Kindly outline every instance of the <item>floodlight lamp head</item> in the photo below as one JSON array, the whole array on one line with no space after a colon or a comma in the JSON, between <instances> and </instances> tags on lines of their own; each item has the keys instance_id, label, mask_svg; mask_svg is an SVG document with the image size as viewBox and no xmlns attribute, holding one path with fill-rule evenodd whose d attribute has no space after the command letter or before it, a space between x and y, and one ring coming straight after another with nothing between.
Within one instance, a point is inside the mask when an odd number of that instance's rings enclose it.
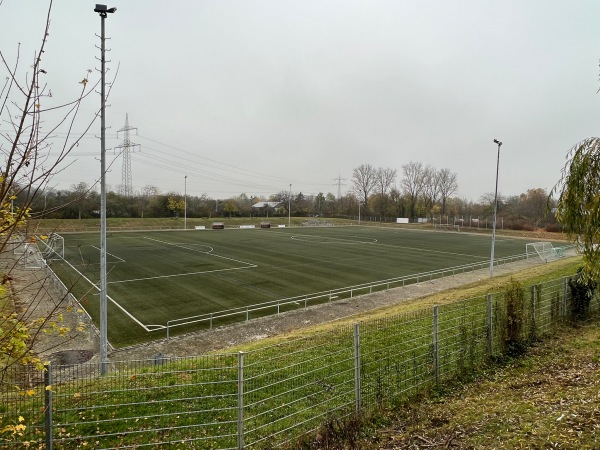
<instances>
[{"instance_id":1,"label":"floodlight lamp head","mask_svg":"<svg viewBox=\"0 0 600 450\"><path fill-rule=\"evenodd\" d=\"M117 8L115 7L111 8L107 8L107 6L102 4L96 4L94 11L100 14L105 16L108 13L112 13L116 12Z\"/></svg>"},{"instance_id":2,"label":"floodlight lamp head","mask_svg":"<svg viewBox=\"0 0 600 450\"><path fill-rule=\"evenodd\" d=\"M502 142L496 139L494 139L494 143L498 144L500 147L502 144Z\"/></svg>"}]
</instances>

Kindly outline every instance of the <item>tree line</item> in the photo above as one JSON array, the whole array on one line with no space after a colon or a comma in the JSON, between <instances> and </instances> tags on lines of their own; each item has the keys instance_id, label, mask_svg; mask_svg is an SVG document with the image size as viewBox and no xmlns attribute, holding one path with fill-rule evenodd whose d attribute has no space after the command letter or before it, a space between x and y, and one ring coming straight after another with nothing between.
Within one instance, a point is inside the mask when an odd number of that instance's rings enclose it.
<instances>
[{"instance_id":1,"label":"tree line","mask_svg":"<svg viewBox=\"0 0 600 450\"><path fill-rule=\"evenodd\" d=\"M393 221L398 217L407 217L412 222L422 218L444 222L481 223L487 220L491 226L494 198L493 193L485 193L477 202L451 195L457 191L457 175L446 169L438 170L420 163L410 162L402 167L403 178L396 184L396 170L372 167L366 163L354 169L351 189L339 198L330 192L311 195L283 190L267 197L248 195L244 193L223 199L212 198L204 194L197 196L171 192L162 193L158 187L149 185L131 197L109 190L106 198L107 217L161 218L169 217L212 218L243 217L283 217L291 213L294 217L341 217ZM36 218L84 219L100 217L100 194L85 182L71 185L69 190L44 190L30 203L32 216ZM551 210L547 190L540 188L533 188L522 194L513 196L498 196L498 213L505 228L531 230L542 226L554 232L558 229ZM276 205L254 206L260 202L269 202ZM19 194L15 201L20 203Z\"/></svg>"}]
</instances>

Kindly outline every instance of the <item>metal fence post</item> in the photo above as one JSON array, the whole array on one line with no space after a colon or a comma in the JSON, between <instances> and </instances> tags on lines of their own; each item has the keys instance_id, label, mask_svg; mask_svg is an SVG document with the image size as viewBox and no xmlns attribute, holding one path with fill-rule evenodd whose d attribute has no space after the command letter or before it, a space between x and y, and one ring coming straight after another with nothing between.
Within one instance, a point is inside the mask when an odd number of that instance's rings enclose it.
<instances>
[{"instance_id":1,"label":"metal fence post","mask_svg":"<svg viewBox=\"0 0 600 450\"><path fill-rule=\"evenodd\" d=\"M238 407L237 430L237 434L238 450L242 450L244 447L244 430L243 426L244 410L244 401L243 397L244 389L244 354L241 350L238 354Z\"/></svg>"},{"instance_id":2,"label":"metal fence post","mask_svg":"<svg viewBox=\"0 0 600 450\"><path fill-rule=\"evenodd\" d=\"M533 284L531 294L531 307L532 311L531 316L532 323L531 324L530 339L535 340L537 335L536 312L537 304L538 286Z\"/></svg>"},{"instance_id":3,"label":"metal fence post","mask_svg":"<svg viewBox=\"0 0 600 450\"><path fill-rule=\"evenodd\" d=\"M439 329L438 328L438 307L437 305L433 307L433 355L434 373L436 385L438 384L439 380L439 369L438 334Z\"/></svg>"},{"instance_id":4,"label":"metal fence post","mask_svg":"<svg viewBox=\"0 0 600 450\"><path fill-rule=\"evenodd\" d=\"M355 386L355 393L356 413L360 412L362 400L361 397L361 390L360 355L360 343L359 324L354 322L354 364Z\"/></svg>"},{"instance_id":5,"label":"metal fence post","mask_svg":"<svg viewBox=\"0 0 600 450\"><path fill-rule=\"evenodd\" d=\"M568 284L567 281L567 277L565 276L562 281L563 281L563 286L562 307L562 318L563 322L566 321L567 315L567 297L568 293L567 288Z\"/></svg>"},{"instance_id":6,"label":"metal fence post","mask_svg":"<svg viewBox=\"0 0 600 450\"><path fill-rule=\"evenodd\" d=\"M492 301L492 294L488 292L487 297L487 325L488 331L487 329L488 337L487 341L488 353L489 357L493 357L493 324Z\"/></svg>"},{"instance_id":7,"label":"metal fence post","mask_svg":"<svg viewBox=\"0 0 600 450\"><path fill-rule=\"evenodd\" d=\"M53 446L53 429L52 406L52 372L51 365L49 362L46 366L46 369L44 373L45 401L45 442L47 450L52 450Z\"/></svg>"}]
</instances>

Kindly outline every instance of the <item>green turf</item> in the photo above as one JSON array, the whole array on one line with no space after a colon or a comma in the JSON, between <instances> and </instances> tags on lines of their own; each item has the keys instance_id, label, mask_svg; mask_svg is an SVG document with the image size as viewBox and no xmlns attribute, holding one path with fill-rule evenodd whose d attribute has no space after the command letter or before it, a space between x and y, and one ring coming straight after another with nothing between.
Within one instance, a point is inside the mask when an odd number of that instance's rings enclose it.
<instances>
[{"instance_id":1,"label":"green turf","mask_svg":"<svg viewBox=\"0 0 600 450\"><path fill-rule=\"evenodd\" d=\"M145 326L163 327L170 320L245 306L365 283L489 260L491 236L355 226L347 227L253 229L245 230L190 230L186 231L109 233L107 240L108 296ZM94 233L65 234L65 258L71 266L55 261L51 266L69 287L77 281L73 291L94 318L98 317L99 251L99 235ZM164 330L147 332L113 303L108 302L109 340L117 346L166 336ZM496 238L495 257L500 258L525 253L525 240ZM265 314L277 310L265 310Z\"/></svg>"}]
</instances>

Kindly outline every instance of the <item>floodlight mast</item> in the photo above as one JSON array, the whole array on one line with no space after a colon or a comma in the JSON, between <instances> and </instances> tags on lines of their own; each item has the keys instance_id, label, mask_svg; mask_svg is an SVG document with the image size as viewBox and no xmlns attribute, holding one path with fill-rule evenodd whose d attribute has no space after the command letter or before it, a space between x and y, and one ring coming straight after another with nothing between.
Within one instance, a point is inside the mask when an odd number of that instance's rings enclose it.
<instances>
[{"instance_id":1,"label":"floodlight mast","mask_svg":"<svg viewBox=\"0 0 600 450\"><path fill-rule=\"evenodd\" d=\"M105 21L107 14L116 12L116 8L107 8L106 5L96 4L94 11L98 13L101 19L101 112L101 177L100 181L101 187L101 234L100 257L100 340L99 344L100 350L100 371L101 375L105 375L108 370L108 350L107 327L107 306L106 241L106 186L105 179L106 169L105 106L105 61Z\"/></svg>"},{"instance_id":2,"label":"floodlight mast","mask_svg":"<svg viewBox=\"0 0 600 450\"><path fill-rule=\"evenodd\" d=\"M290 191L289 189L288 207L288 228L291 228L291 197L292 193L291 189L292 185L291 183L289 186Z\"/></svg>"},{"instance_id":3,"label":"floodlight mast","mask_svg":"<svg viewBox=\"0 0 600 450\"><path fill-rule=\"evenodd\" d=\"M493 221L492 242L491 247L490 270L490 277L493 277L494 260L495 240L496 231L497 211L497 201L498 185L499 165L500 147L502 146L502 142L494 138L494 144L496 142L498 151L497 154L497 167L496 174L495 193L494 200Z\"/></svg>"}]
</instances>

